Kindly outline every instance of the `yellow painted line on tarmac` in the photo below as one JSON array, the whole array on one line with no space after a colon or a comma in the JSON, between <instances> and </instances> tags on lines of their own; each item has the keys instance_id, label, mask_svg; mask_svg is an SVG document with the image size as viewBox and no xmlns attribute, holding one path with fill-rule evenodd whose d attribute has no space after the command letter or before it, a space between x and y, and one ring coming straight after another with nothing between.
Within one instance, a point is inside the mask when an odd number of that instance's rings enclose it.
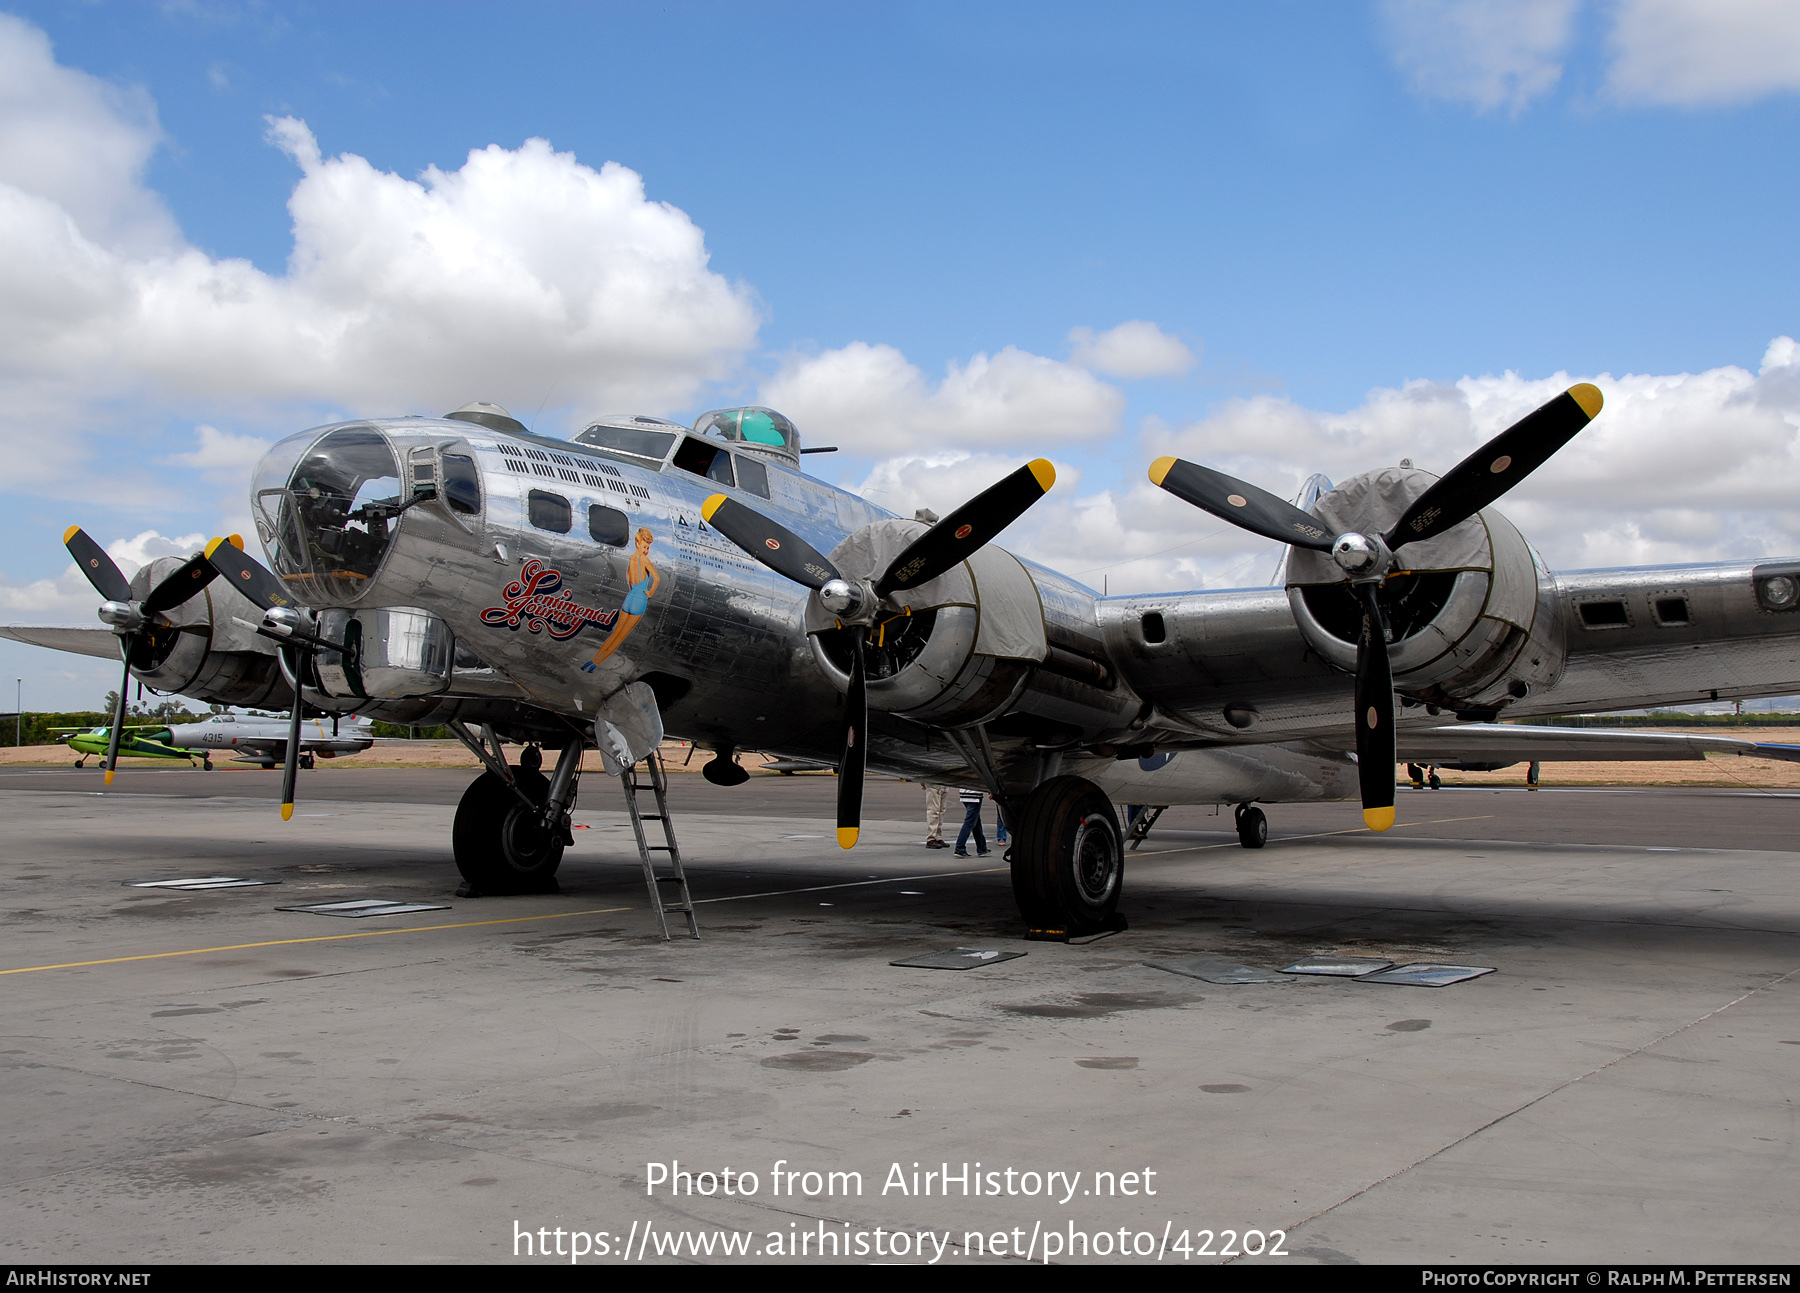
<instances>
[{"instance_id":1,"label":"yellow painted line on tarmac","mask_svg":"<svg viewBox=\"0 0 1800 1293\"><path fill-rule=\"evenodd\" d=\"M1138 859L1156 858L1191 852L1237 847L1242 846L1231 841L1216 844L1136 853L1131 855ZM1284 843L1293 841L1350 834L1376 834L1365 826L1332 831L1280 837L1280 842ZM1400 829L1408 827L1491 819L1498 814L1479 815L1414 822L1396 823L1392 829Z\"/></svg>"},{"instance_id":2,"label":"yellow painted line on tarmac","mask_svg":"<svg viewBox=\"0 0 1800 1293\"><path fill-rule=\"evenodd\" d=\"M371 930L335 935L326 935L286 939L85 961L0 970L0 975L4 975L70 968L81 968L113 964L279 946L465 928L566 918L596 914L614 914L632 909L627 907L606 908L430 926Z\"/></svg>"}]
</instances>

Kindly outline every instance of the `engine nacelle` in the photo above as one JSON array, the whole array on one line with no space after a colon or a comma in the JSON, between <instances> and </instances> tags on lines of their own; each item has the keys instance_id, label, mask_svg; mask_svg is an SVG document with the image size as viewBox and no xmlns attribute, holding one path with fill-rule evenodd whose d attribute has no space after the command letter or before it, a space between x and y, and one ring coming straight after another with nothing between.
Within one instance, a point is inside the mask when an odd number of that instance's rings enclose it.
<instances>
[{"instance_id":1,"label":"engine nacelle","mask_svg":"<svg viewBox=\"0 0 1800 1293\"><path fill-rule=\"evenodd\" d=\"M1095 629L1092 598L1068 580L1046 587L1012 554L988 544L938 578L889 598L903 613L881 617L870 631L864 657L870 707L937 727L964 727L1017 711L1035 714L1046 729L1058 723L1089 729L1119 723L1141 703L1113 679ZM838 570L851 579L877 577L926 527L917 521L885 520L857 530L828 555ZM806 626L817 663L840 689L848 688L851 659L848 635L814 595L807 605Z\"/></svg>"},{"instance_id":2,"label":"engine nacelle","mask_svg":"<svg viewBox=\"0 0 1800 1293\"><path fill-rule=\"evenodd\" d=\"M263 613L225 581L215 580L188 601L164 613L175 628L156 628L139 634L131 662L133 674L146 686L161 692L184 695L203 702L245 707L286 706L287 685L283 682L275 646L253 631ZM132 579L133 599L142 601L155 586L183 563L165 556L142 567Z\"/></svg>"},{"instance_id":3,"label":"engine nacelle","mask_svg":"<svg viewBox=\"0 0 1800 1293\"><path fill-rule=\"evenodd\" d=\"M1566 648L1560 609L1549 574L1518 530L1494 509L1488 509L1432 539L1402 546L1397 553L1399 568L1387 578L1379 594L1391 631L1390 656L1396 690L1407 697L1455 708L1498 708L1557 681L1564 669ZM1287 564L1288 598L1301 633L1318 656L1347 671L1354 671L1362 611L1348 580L1328 554L1294 548ZM1329 532L1385 533L1436 478L1412 468L1390 468L1352 478L1319 498L1311 510Z\"/></svg>"}]
</instances>

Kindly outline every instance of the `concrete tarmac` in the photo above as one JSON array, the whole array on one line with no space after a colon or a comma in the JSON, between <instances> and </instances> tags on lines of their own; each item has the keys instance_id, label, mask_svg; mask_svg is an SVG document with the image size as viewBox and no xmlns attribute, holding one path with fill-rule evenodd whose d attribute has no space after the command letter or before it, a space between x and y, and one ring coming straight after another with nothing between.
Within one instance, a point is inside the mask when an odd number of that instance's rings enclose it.
<instances>
[{"instance_id":1,"label":"concrete tarmac","mask_svg":"<svg viewBox=\"0 0 1800 1293\"><path fill-rule=\"evenodd\" d=\"M676 825L699 904L702 939L659 943L614 787L590 777L557 895L459 900L448 827L467 772L305 773L295 820L279 821L276 774L127 769L106 794L92 769L0 772L0 1065L0 1252L9 1263L570 1261L677 1260L743 1243L745 1257L891 1259L1212 1261L1250 1245L1283 1262L1793 1262L1800 1071L1800 887L1792 796L1719 791L1401 791L1397 829L1369 835L1353 804L1270 806L1270 846L1241 850L1226 815L1172 809L1127 868L1128 932L1072 945L1023 942L1002 859L923 850L919 788L872 782L862 844L847 854L833 844L830 777L760 777L730 791L675 778ZM1494 974L1438 989L1320 978L1219 986L1143 964L1206 954L1273 970L1315 952L1496 967ZM276 909L355 897L430 902L446 909L356 921ZM891 967L891 960L959 946L1027 955L961 972ZM280 884L192 893L123 887L131 881L231 875ZM695 1194L672 1194L659 1173L695 1173Z\"/></svg>"}]
</instances>

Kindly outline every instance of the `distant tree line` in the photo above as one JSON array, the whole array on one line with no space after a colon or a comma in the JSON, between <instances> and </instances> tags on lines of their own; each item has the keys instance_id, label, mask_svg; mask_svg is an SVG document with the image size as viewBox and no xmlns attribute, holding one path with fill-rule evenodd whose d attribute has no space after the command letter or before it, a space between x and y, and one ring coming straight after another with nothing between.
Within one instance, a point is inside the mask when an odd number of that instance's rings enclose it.
<instances>
[{"instance_id":1,"label":"distant tree line","mask_svg":"<svg viewBox=\"0 0 1800 1293\"><path fill-rule=\"evenodd\" d=\"M371 726L372 736L388 739L417 739L424 740L453 739L453 733L445 726L414 727L403 724L397 724L380 721L373 721Z\"/></svg>"},{"instance_id":2,"label":"distant tree line","mask_svg":"<svg viewBox=\"0 0 1800 1293\"><path fill-rule=\"evenodd\" d=\"M52 728L88 728L109 726L112 720L111 710L44 713L25 712L20 729L21 745L61 744L67 738L68 732L52 735ZM168 726L197 721L207 716L180 711L174 714L127 713L126 725L150 724ZM15 726L10 720L0 724L0 745L12 745Z\"/></svg>"}]
</instances>

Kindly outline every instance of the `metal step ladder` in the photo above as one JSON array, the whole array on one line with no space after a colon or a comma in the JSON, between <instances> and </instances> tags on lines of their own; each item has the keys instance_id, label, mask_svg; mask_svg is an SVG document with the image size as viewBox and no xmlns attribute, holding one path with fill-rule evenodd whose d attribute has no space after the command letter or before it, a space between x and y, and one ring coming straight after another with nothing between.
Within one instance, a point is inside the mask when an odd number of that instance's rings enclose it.
<instances>
[{"instance_id":1,"label":"metal step ladder","mask_svg":"<svg viewBox=\"0 0 1800 1293\"><path fill-rule=\"evenodd\" d=\"M636 838L652 908L655 913L662 941L671 941L666 913L672 910L686 915L689 937L699 939L697 921L678 846L674 835L666 797L666 774L659 752L653 751L639 764L627 769L621 776L626 806ZM665 844L649 844L643 824L646 820L661 822ZM643 791L653 791L656 812L646 813L640 810L638 796ZM658 852L667 854L670 871L659 872L653 854ZM664 885L675 885L677 901L665 902L662 891ZM649 781L639 781L639 767L647 768Z\"/></svg>"},{"instance_id":2,"label":"metal step ladder","mask_svg":"<svg viewBox=\"0 0 1800 1293\"><path fill-rule=\"evenodd\" d=\"M1168 806L1141 806L1139 813L1132 822L1127 835L1130 850L1135 852L1148 835L1151 829Z\"/></svg>"}]
</instances>

